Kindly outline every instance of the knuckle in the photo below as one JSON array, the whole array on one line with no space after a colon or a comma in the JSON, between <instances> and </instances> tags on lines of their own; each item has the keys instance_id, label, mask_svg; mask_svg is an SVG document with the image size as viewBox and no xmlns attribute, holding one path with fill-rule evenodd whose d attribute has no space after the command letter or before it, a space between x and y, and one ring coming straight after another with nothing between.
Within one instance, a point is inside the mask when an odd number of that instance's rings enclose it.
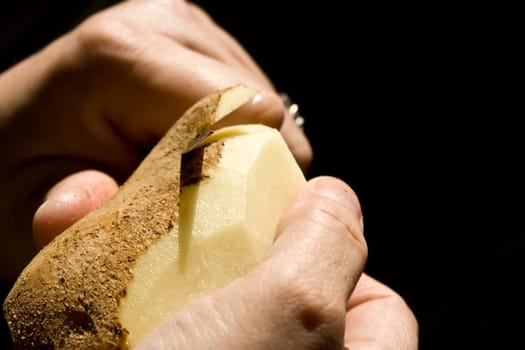
<instances>
[{"instance_id":1,"label":"knuckle","mask_svg":"<svg viewBox=\"0 0 525 350\"><path fill-rule=\"evenodd\" d=\"M289 324L294 325L295 333L298 337L307 337L320 344L323 344L322 348L336 344L339 348L342 347L344 335L345 305L339 301L329 297L329 293L325 293L322 288L308 288L309 283L302 283L300 279L290 277L281 279L278 289L278 296L279 304L283 305L282 312L282 319Z\"/></svg>"},{"instance_id":2,"label":"knuckle","mask_svg":"<svg viewBox=\"0 0 525 350\"><path fill-rule=\"evenodd\" d=\"M342 206L334 205L333 201L322 198L314 202L308 204L312 206L309 213L311 222L321 224L324 239L333 239L332 245L340 247L345 247L345 251L348 249L358 256L360 261L366 260L368 256L368 247L364 237L362 223L357 219L358 215L352 215L348 213L348 209ZM326 233L332 233L327 235Z\"/></svg>"},{"instance_id":3,"label":"knuckle","mask_svg":"<svg viewBox=\"0 0 525 350\"><path fill-rule=\"evenodd\" d=\"M131 49L135 40L132 38L137 38L139 34L136 29L124 20L118 19L111 16L100 15L88 19L78 26L73 33L78 48L81 54L84 58L99 59L122 56L123 53Z\"/></svg>"}]
</instances>

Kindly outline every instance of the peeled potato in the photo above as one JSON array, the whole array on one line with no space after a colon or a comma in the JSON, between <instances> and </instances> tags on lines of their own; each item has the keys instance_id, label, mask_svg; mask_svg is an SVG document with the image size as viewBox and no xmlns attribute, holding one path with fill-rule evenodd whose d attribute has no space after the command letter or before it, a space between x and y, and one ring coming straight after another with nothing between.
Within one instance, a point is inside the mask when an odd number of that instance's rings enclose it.
<instances>
[{"instance_id":1,"label":"peeled potato","mask_svg":"<svg viewBox=\"0 0 525 350\"><path fill-rule=\"evenodd\" d=\"M113 198L77 222L40 251L19 277L4 303L4 311L16 349L52 348L57 349L131 349L148 333L194 299L208 294L247 272L262 258L274 239L275 228L284 210L306 180L277 129L259 125L239 125L220 129L202 141L196 149L183 154L202 131L252 98L255 92L246 86L237 85L204 98L187 111L159 142Z\"/></svg>"}]
</instances>

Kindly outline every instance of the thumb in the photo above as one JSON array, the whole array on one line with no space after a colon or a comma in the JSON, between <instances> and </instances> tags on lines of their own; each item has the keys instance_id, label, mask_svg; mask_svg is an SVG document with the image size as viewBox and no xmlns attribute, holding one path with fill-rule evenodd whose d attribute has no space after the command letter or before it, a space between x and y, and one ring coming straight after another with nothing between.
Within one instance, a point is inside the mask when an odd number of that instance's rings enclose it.
<instances>
[{"instance_id":1,"label":"thumb","mask_svg":"<svg viewBox=\"0 0 525 350\"><path fill-rule=\"evenodd\" d=\"M272 249L265 260L250 275L252 283L259 283L258 289L267 291L265 302L259 304L273 307L273 312L268 316L274 321L279 320L277 328L271 329L267 336L279 334L280 342L268 347L274 349L342 349L344 344L345 321L347 301L363 272L367 257L367 246L363 235L362 214L357 196L347 184L338 179L324 176L316 178L310 181L297 197L280 222L277 232L278 236Z\"/></svg>"},{"instance_id":2,"label":"thumb","mask_svg":"<svg viewBox=\"0 0 525 350\"><path fill-rule=\"evenodd\" d=\"M283 274L283 267L286 271L285 278L291 274L298 285L305 286L312 290L318 290L323 289L323 294L328 293L345 304L364 268L367 256L367 246L363 234L363 225L361 208L357 195L344 181L332 177L324 176L310 180L303 190L297 197L279 224L276 241L265 262L272 273ZM318 282L324 282L321 287Z\"/></svg>"},{"instance_id":3,"label":"thumb","mask_svg":"<svg viewBox=\"0 0 525 350\"><path fill-rule=\"evenodd\" d=\"M93 170L86 170L71 175L65 178L54 186L48 193L45 200L35 213L33 220L33 239L37 248L41 249L55 237L81 218L88 213L100 205L117 192L118 188L118 184L108 175L99 171Z\"/></svg>"},{"instance_id":4,"label":"thumb","mask_svg":"<svg viewBox=\"0 0 525 350\"><path fill-rule=\"evenodd\" d=\"M196 300L144 339L137 349L201 349L210 348L229 349L343 349L346 302L364 268L367 255L366 245L362 232L361 211L357 197L350 187L340 180L329 177L321 177L309 181L288 209L278 228L276 242L267 256L254 270L207 297Z\"/></svg>"}]
</instances>

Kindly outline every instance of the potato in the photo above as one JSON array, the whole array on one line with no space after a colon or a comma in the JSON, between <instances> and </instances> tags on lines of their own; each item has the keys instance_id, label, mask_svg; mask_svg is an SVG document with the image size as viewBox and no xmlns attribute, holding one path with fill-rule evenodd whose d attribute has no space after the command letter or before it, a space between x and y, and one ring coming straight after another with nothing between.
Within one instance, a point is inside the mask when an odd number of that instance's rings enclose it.
<instances>
[{"instance_id":1,"label":"potato","mask_svg":"<svg viewBox=\"0 0 525 350\"><path fill-rule=\"evenodd\" d=\"M4 312L16 349L131 349L148 333L194 299L205 295L246 273L262 258L274 239L276 225L286 207L306 180L278 131L263 125L239 125L219 129L190 152L183 154L201 132L254 96L255 91L243 85L237 85L206 97L189 109L164 136L112 199L77 222L41 250L19 276L4 303Z\"/></svg>"}]
</instances>

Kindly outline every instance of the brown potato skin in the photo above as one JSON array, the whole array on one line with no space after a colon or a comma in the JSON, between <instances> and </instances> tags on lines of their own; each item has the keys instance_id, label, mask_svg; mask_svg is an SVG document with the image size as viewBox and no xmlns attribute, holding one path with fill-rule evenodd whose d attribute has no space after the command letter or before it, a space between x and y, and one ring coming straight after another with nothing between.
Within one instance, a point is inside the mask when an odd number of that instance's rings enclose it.
<instances>
[{"instance_id":1,"label":"brown potato skin","mask_svg":"<svg viewBox=\"0 0 525 350\"><path fill-rule=\"evenodd\" d=\"M204 98L187 111L164 136L113 198L74 224L39 252L21 274L4 302L4 312L16 349L125 349L127 331L118 321L118 308L120 299L126 296L126 289L132 277L131 271L137 258L161 237L177 225L181 176L181 161L183 153L199 132L216 122L215 110L223 95L222 91ZM194 165L185 170L184 178L195 180L200 177L194 173L206 166L213 166L220 155L220 144L215 142L210 148L212 156L198 166Z\"/></svg>"}]
</instances>

